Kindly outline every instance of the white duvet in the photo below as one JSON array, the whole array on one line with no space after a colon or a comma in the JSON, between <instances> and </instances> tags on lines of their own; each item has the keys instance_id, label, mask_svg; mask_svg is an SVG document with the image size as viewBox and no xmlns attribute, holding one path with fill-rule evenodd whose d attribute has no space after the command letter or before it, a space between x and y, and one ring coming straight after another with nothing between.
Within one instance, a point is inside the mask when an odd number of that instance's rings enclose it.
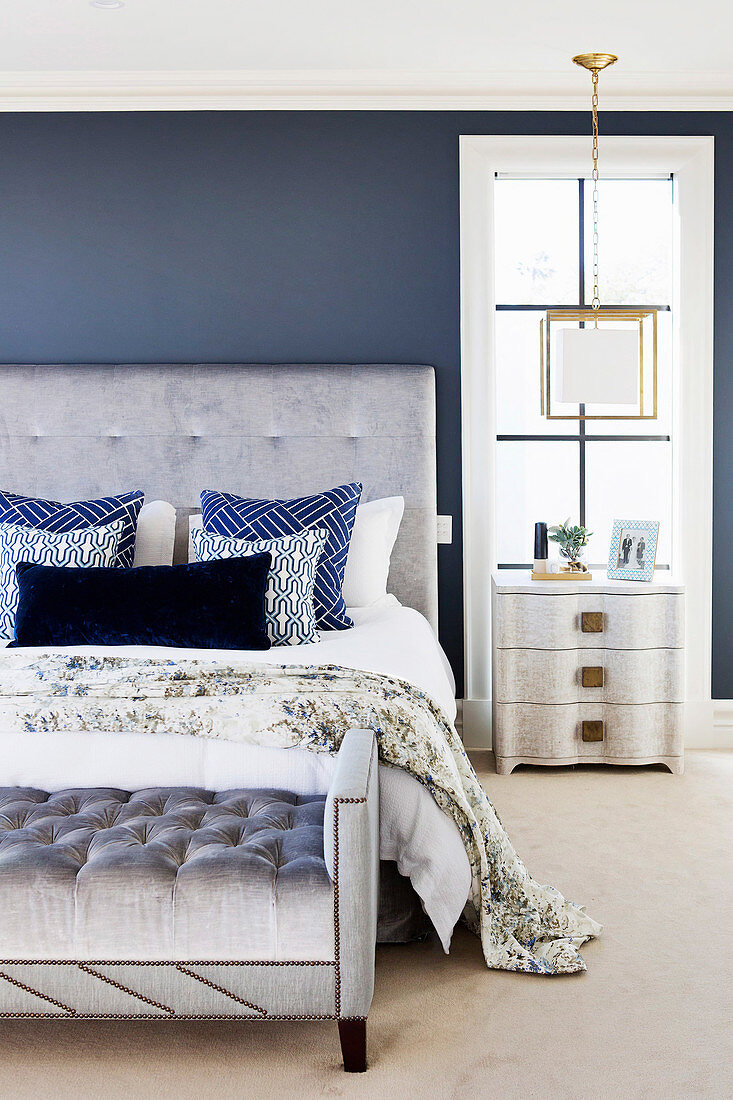
<instances>
[{"instance_id":1,"label":"white duvet","mask_svg":"<svg viewBox=\"0 0 733 1100\"><path fill-rule=\"evenodd\" d=\"M242 786L275 786L305 794L327 791L335 758L298 749L276 749L170 734L127 734L123 737L87 732L13 732L0 728L0 786L21 785L56 790L69 787L102 786L136 789L157 785L225 789ZM104 653L132 655L161 654L207 659L244 660L273 664L335 664L405 679L429 694L452 721L455 717L454 680L447 660L424 616L388 597L369 608L349 610L356 625L351 630L322 633L318 644L274 648L266 652L159 649L148 647L104 647ZM410 878L447 952L454 927L469 896L471 877L469 862L456 824L436 806L428 791L411 776L395 768L380 766L380 858L395 860L401 873ZM96 653L100 647L76 647L65 652Z\"/></svg>"}]
</instances>

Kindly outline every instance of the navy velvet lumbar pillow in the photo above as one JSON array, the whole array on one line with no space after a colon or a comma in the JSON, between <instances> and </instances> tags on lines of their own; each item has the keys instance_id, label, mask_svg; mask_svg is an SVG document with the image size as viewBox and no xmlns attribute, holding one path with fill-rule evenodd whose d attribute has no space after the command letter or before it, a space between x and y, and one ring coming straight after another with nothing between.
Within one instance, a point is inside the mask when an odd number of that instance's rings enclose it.
<instances>
[{"instance_id":1,"label":"navy velvet lumbar pillow","mask_svg":"<svg viewBox=\"0 0 733 1100\"><path fill-rule=\"evenodd\" d=\"M16 564L19 598L15 624L15 646L124 645L150 645L210 649L268 650L270 646L265 617L265 593L271 561L269 552L251 556L187 565L129 568L87 568L57 567L25 563Z\"/></svg>"}]
</instances>

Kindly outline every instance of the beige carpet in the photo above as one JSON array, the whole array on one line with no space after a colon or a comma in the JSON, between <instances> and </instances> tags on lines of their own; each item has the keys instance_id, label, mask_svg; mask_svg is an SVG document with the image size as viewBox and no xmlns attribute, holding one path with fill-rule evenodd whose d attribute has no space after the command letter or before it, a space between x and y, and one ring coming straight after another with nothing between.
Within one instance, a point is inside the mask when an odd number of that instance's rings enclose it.
<instances>
[{"instance_id":1,"label":"beige carpet","mask_svg":"<svg viewBox=\"0 0 733 1100\"><path fill-rule=\"evenodd\" d=\"M729 1097L733 1094L733 753L688 753L686 774L678 778L658 769L523 769L508 777L495 776L488 757L477 761L504 822L530 870L588 908L607 928L602 938L586 946L587 974L553 979L490 972L483 966L478 941L459 929L449 958L431 943L378 949L376 990L369 1026L369 1072L357 1078L340 1070L336 1027L332 1024L119 1024L2 1022L0 1029L0 1096L5 1097L178 1097L498 1097L502 1098Z\"/></svg>"}]
</instances>

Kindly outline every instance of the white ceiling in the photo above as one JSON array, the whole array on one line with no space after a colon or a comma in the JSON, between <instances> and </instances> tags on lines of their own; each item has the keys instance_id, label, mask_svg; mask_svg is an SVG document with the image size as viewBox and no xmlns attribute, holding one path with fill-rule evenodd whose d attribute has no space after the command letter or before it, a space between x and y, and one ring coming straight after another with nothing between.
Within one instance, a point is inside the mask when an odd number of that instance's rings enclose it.
<instances>
[{"instance_id":1,"label":"white ceiling","mask_svg":"<svg viewBox=\"0 0 733 1100\"><path fill-rule=\"evenodd\" d=\"M673 0L600 0L593 6L585 0L279 0L126 0L121 10L99 10L85 0L0 0L0 95L19 98L46 93L129 95L168 93L178 97L188 94L292 95L305 91L317 96L449 97L466 105L499 105L576 106L587 99L589 78L570 63L573 53L595 49L616 52L622 61L602 78L601 92L607 104L630 105L635 97L713 101L733 96L733 71L729 44L733 30L733 7L724 0L698 0L680 5Z\"/></svg>"}]
</instances>

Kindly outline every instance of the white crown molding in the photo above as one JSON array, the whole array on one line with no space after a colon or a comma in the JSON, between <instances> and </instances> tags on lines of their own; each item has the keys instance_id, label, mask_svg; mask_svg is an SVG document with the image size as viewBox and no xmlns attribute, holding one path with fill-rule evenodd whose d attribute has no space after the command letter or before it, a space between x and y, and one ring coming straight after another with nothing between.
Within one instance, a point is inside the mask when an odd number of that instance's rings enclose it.
<instances>
[{"instance_id":1,"label":"white crown molding","mask_svg":"<svg viewBox=\"0 0 733 1100\"><path fill-rule=\"evenodd\" d=\"M442 110L563 111L588 109L589 89L579 73L509 73L403 72L379 70L286 70L282 71L112 71L3 72L0 76L0 111L204 110ZM733 111L733 73L681 73L614 73L606 78L602 91L602 108L607 111Z\"/></svg>"}]
</instances>

